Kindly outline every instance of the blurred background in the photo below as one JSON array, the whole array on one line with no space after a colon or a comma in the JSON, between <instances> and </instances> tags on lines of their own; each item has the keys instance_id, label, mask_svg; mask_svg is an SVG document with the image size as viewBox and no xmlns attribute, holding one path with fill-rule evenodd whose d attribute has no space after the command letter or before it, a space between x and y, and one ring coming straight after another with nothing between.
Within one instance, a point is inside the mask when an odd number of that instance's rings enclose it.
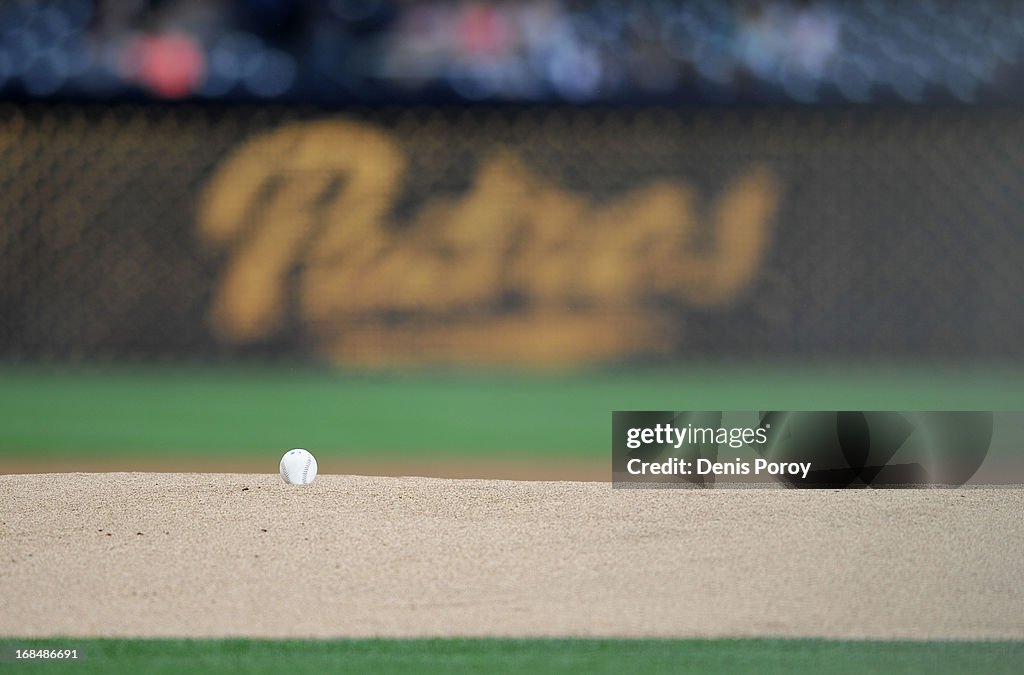
<instances>
[{"instance_id":1,"label":"blurred background","mask_svg":"<svg viewBox=\"0 0 1024 675\"><path fill-rule=\"evenodd\" d=\"M662 102L935 103L1020 102L1024 72L1020 42L1024 32L1024 9L1019 2L934 0L831 2L818 0L566 1L220 0L57 0L46 2L11 0L0 9L0 91L10 97L72 97L78 99L197 99L207 101L279 101L339 104L358 102Z\"/></svg>"},{"instance_id":2,"label":"blurred background","mask_svg":"<svg viewBox=\"0 0 1024 675\"><path fill-rule=\"evenodd\" d=\"M297 445L319 452L322 471L607 478L611 409L1020 409L1024 230L1024 3L757 1L384 1L13 0L0 3L0 470L196 467L274 471L278 453Z\"/></svg>"}]
</instances>

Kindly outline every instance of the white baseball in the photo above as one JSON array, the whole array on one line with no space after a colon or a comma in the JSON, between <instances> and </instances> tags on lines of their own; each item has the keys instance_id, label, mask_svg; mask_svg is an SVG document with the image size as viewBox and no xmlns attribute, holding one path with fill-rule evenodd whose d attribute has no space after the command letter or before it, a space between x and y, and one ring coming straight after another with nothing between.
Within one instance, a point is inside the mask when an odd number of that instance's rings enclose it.
<instances>
[{"instance_id":1,"label":"white baseball","mask_svg":"<svg viewBox=\"0 0 1024 675\"><path fill-rule=\"evenodd\" d=\"M280 462L280 475L287 484L308 484L313 482L317 474L317 462L311 453L304 449L292 449L285 453Z\"/></svg>"}]
</instances>

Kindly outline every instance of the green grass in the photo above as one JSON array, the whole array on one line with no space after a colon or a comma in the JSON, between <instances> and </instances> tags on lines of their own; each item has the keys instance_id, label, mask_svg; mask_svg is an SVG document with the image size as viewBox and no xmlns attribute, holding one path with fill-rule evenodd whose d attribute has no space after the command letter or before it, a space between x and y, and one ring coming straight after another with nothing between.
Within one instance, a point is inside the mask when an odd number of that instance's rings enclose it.
<instances>
[{"instance_id":1,"label":"green grass","mask_svg":"<svg viewBox=\"0 0 1024 675\"><path fill-rule=\"evenodd\" d=\"M291 641L236 640L87 640L64 638L47 640L0 640L0 651L7 660L15 648L78 647L83 657L73 662L0 662L0 670L14 668L28 672L110 673L115 672L176 673L192 672L305 673L351 672L366 673L693 673L897 673L960 674L1017 673L1024 658L1024 642L903 642L755 639L731 640L702 640L454 639Z\"/></svg>"},{"instance_id":2,"label":"green grass","mask_svg":"<svg viewBox=\"0 0 1024 675\"><path fill-rule=\"evenodd\" d=\"M33 457L115 456L139 451L174 456L212 450L228 458L304 445L328 453L356 452L366 459L411 457L492 457L553 455L562 459L606 457L611 411L615 409L785 410L858 409L1024 409L1024 376L1012 369L945 370L886 367L718 367L621 369L567 373L450 371L436 372L349 373L303 369L246 369L153 367L58 370L11 366L0 369L0 455L31 452Z\"/></svg>"}]
</instances>

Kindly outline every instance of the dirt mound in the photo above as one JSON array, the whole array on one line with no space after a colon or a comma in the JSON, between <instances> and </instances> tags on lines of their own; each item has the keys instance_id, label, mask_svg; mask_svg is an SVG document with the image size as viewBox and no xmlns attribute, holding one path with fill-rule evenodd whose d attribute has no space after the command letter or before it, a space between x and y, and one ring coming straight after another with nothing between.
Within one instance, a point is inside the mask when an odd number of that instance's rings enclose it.
<instances>
[{"instance_id":1,"label":"dirt mound","mask_svg":"<svg viewBox=\"0 0 1024 675\"><path fill-rule=\"evenodd\" d=\"M1024 638L1024 489L850 491L730 490L617 490L604 483L461 480L324 475L311 486L286 486L277 475L108 473L0 476L0 635L13 636L564 636L822 636L844 638Z\"/></svg>"}]
</instances>

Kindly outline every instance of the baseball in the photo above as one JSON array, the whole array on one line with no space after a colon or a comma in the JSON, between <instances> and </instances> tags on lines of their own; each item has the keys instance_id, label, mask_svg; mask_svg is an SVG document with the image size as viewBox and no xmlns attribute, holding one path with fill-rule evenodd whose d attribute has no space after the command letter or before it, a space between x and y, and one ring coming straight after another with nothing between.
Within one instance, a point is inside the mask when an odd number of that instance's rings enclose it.
<instances>
[{"instance_id":1,"label":"baseball","mask_svg":"<svg viewBox=\"0 0 1024 675\"><path fill-rule=\"evenodd\" d=\"M284 481L289 484L308 484L313 482L317 474L317 462L311 453L304 449L292 449L285 453L280 462L280 473Z\"/></svg>"}]
</instances>

